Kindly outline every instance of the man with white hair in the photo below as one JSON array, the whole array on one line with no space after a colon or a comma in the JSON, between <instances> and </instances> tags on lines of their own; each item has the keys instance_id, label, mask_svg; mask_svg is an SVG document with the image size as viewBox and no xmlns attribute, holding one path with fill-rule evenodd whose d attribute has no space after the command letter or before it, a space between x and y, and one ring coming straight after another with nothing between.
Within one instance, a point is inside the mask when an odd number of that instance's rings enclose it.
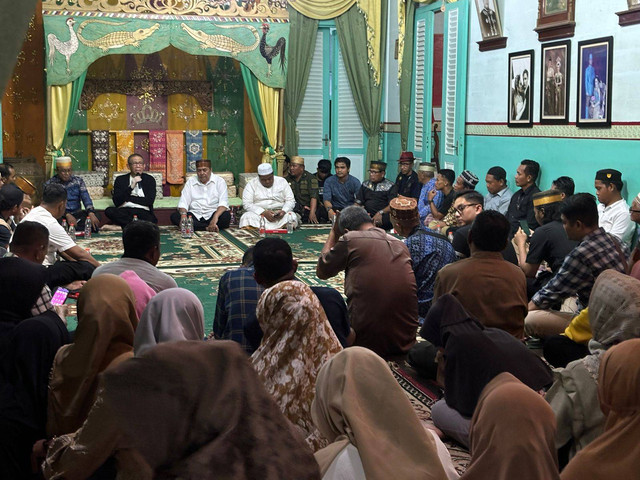
<instances>
[{"instance_id":1,"label":"man with white hair","mask_svg":"<svg viewBox=\"0 0 640 480\"><path fill-rule=\"evenodd\" d=\"M299 219L293 212L295 205L295 200L293 192L287 181L283 178L274 175L272 166L268 163L263 163L258 166L258 176L247 183L243 193L243 207L245 212L240 219L239 228L250 227L260 228L261 218L265 218L265 229L275 229L284 228L290 219L294 224L294 228L298 226Z\"/></svg>"}]
</instances>

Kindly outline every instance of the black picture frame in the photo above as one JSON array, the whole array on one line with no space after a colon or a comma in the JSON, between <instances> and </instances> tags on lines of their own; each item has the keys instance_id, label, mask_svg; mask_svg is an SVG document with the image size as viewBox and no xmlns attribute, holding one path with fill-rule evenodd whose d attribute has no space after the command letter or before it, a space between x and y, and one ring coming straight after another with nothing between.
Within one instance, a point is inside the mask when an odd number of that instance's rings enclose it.
<instances>
[{"instance_id":1,"label":"black picture frame","mask_svg":"<svg viewBox=\"0 0 640 480\"><path fill-rule=\"evenodd\" d=\"M540 94L540 124L567 124L569 120L569 107L571 52L571 40L563 41L545 44L541 46Z\"/></svg>"},{"instance_id":2,"label":"black picture frame","mask_svg":"<svg viewBox=\"0 0 640 480\"><path fill-rule=\"evenodd\" d=\"M507 117L507 125L510 127L531 127L533 124L533 94L532 81L534 74L534 50L525 50L527 51L514 52L509 54L508 68Z\"/></svg>"},{"instance_id":3,"label":"black picture frame","mask_svg":"<svg viewBox=\"0 0 640 480\"><path fill-rule=\"evenodd\" d=\"M578 42L578 76L576 123L577 127L593 127L602 128L611 126L611 104L613 52L613 36L582 41Z\"/></svg>"}]
</instances>

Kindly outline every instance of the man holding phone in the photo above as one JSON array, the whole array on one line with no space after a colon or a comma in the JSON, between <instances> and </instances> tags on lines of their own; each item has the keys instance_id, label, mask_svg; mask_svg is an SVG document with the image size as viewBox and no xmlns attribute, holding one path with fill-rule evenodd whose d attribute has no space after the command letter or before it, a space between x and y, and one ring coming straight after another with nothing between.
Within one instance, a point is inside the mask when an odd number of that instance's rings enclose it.
<instances>
[{"instance_id":1,"label":"man holding phone","mask_svg":"<svg viewBox=\"0 0 640 480\"><path fill-rule=\"evenodd\" d=\"M530 230L534 230L538 225L535 216L532 199L533 195L540 192L540 190L535 183L539 174L540 167L537 161L525 159L521 163L517 169L515 177L515 183L521 189L513 194L506 215L511 225L510 239L521 226L520 221L525 220Z\"/></svg>"},{"instance_id":2,"label":"man holding phone","mask_svg":"<svg viewBox=\"0 0 640 480\"><path fill-rule=\"evenodd\" d=\"M156 194L156 182L152 176L143 172L144 164L142 157L134 153L128 157L128 167L130 171L130 175L121 175L115 179L113 191L113 200L115 207L108 207L105 211L105 215L115 224L123 227L130 223L136 215L138 219L157 223L157 219L153 212L153 205Z\"/></svg>"}]
</instances>

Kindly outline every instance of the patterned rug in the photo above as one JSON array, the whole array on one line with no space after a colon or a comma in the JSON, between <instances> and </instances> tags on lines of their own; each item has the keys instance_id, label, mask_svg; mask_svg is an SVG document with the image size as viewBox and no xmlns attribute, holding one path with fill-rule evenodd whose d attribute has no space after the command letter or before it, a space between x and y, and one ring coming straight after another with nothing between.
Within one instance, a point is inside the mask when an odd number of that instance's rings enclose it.
<instances>
[{"instance_id":1,"label":"patterned rug","mask_svg":"<svg viewBox=\"0 0 640 480\"><path fill-rule=\"evenodd\" d=\"M161 258L157 266L162 271L172 276L181 288L185 288L195 293L203 303L205 314L205 331L211 331L214 317L219 279L225 271L239 267L245 250L261 239L259 231L231 228L220 233L196 232L192 239L183 239L176 227L162 226L160 230L161 234ZM311 286L332 286L343 294L344 272L326 281L318 279L315 273L316 262L329 231L328 226L305 226L291 234L269 235L281 237L290 243L294 256L299 262L297 278ZM83 248L89 248L93 256L102 263L113 261L121 257L123 249L121 232L103 232L93 235L90 240L78 239L78 245Z\"/></svg>"},{"instance_id":2,"label":"patterned rug","mask_svg":"<svg viewBox=\"0 0 640 480\"><path fill-rule=\"evenodd\" d=\"M441 393L439 388L431 382L419 382L404 368L396 362L388 362L394 376L405 392L420 420L427 422L431 422L431 408L436 401L441 398ZM468 451L455 442L445 441L445 444L451 456L453 464L459 474L462 475L465 471L470 461L470 455Z\"/></svg>"}]
</instances>

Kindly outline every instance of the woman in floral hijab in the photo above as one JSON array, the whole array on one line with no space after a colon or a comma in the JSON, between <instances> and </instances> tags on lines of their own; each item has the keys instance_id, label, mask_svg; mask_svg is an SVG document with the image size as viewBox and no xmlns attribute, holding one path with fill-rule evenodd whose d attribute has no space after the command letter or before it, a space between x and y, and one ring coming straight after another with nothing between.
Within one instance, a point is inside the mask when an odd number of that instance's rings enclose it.
<instances>
[{"instance_id":1,"label":"woman in floral hijab","mask_svg":"<svg viewBox=\"0 0 640 480\"><path fill-rule=\"evenodd\" d=\"M275 400L287 418L302 431L314 451L327 445L327 440L322 437L314 425L311 414L311 405L314 398L316 378L320 369L325 362L342 350L341 346L327 319L326 315L318 299L309 287L301 282L292 280L281 282L264 291L259 301L256 312L257 319L264 334L261 345L251 357L252 364L262 379L267 390Z\"/></svg>"}]
</instances>

